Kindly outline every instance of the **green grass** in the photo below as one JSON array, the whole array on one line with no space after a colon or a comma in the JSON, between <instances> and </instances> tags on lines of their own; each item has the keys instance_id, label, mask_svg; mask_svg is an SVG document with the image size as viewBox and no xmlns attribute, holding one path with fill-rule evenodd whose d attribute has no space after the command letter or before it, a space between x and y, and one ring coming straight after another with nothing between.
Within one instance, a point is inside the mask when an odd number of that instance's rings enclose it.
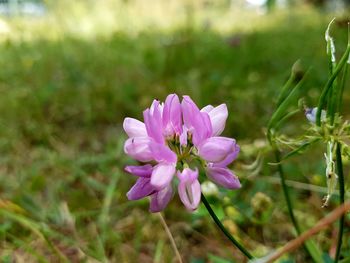
<instances>
[{"instance_id":1,"label":"green grass","mask_svg":"<svg viewBox=\"0 0 350 263\"><path fill-rule=\"evenodd\" d=\"M164 99L168 93L176 92L180 95L190 94L199 105L227 103L230 113L225 134L236 138L244 150L234 168L241 177L244 187L237 191L221 191L221 195L210 198L221 218L238 239L257 255L262 255L283 244L294 235L282 197L281 187L271 179L275 172L275 167L264 164L257 176L252 177L252 172L242 165L252 163L260 150L266 126L274 108L275 100L295 61L301 59L304 70L312 68L300 95L305 97L310 106L316 105L318 93L327 79L327 58L325 54L324 31L331 16L310 10L273 14L253 19L251 25L232 26L232 30L225 24L221 31L212 14L213 28L203 28L196 22L191 26L184 24L167 28L139 29L137 33L126 30L113 31L105 35L83 37L67 31L52 33L45 23L28 40L20 30L0 43L0 200L7 200L12 203L0 203L0 227L0 260L6 262L12 256L27 257L29 262L48 262L65 257L72 261L85 257L103 262L172 262L174 253L157 217L148 212L148 201L127 202L125 194L135 179L123 172L123 166L133 162L122 153L125 136L120 127L125 116L141 118L143 109L149 106L153 98ZM201 207L197 213L188 214L176 196L164 213L185 262L215 261L219 258L242 260L241 254L230 246ZM310 164L298 157L284 167L288 179L325 186L323 175L323 152L310 153ZM298 219L304 221L304 228L310 227L328 211L320 210L322 194L294 188L292 197ZM251 203L257 192L262 192L271 198L271 208L267 211L256 211ZM315 237L323 252L327 252L334 238L329 230ZM335 26L334 33L341 49L345 44L346 28ZM302 127L303 117L301 113L286 130L297 130ZM23 21L10 21L14 27L23 28ZM301 248L295 258L307 260ZM345 241L343 251L349 249L349 240ZM350 102L346 91L344 106Z\"/></svg>"}]
</instances>

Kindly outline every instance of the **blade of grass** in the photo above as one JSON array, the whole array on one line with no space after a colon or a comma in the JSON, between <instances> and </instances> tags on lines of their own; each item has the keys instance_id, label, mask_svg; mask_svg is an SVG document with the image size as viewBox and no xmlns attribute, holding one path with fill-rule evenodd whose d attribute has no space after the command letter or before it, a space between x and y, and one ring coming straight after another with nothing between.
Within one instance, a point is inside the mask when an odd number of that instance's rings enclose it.
<instances>
[{"instance_id":1,"label":"blade of grass","mask_svg":"<svg viewBox=\"0 0 350 263\"><path fill-rule=\"evenodd\" d=\"M94 232L95 232L95 236L96 242L95 246L97 255L93 257L98 257L100 262L106 263L108 262L107 255L106 255L103 241L101 238L101 234L99 233L98 228L96 224L92 224Z\"/></svg>"},{"instance_id":2,"label":"blade of grass","mask_svg":"<svg viewBox=\"0 0 350 263\"><path fill-rule=\"evenodd\" d=\"M298 83L291 91L281 103L277 108L273 114L269 122L267 127L268 131L269 131L276 126L277 123L282 119L284 115L283 115L286 111L292 100L296 94L299 89L302 85L303 84L306 77L309 72L309 69Z\"/></svg>"},{"instance_id":3,"label":"blade of grass","mask_svg":"<svg viewBox=\"0 0 350 263\"><path fill-rule=\"evenodd\" d=\"M37 236L45 241L53 252L55 253L62 262L69 262L65 255L58 249L55 246L50 240L46 234L42 230L42 226L36 223L25 217L8 211L4 209L0 208L0 215L2 215L20 224L24 227L29 229L30 230Z\"/></svg>"},{"instance_id":4,"label":"blade of grass","mask_svg":"<svg viewBox=\"0 0 350 263\"><path fill-rule=\"evenodd\" d=\"M164 243L164 242L161 238L157 243L155 251L155 253L153 261L155 263L160 263L161 261L163 251Z\"/></svg>"},{"instance_id":5,"label":"blade of grass","mask_svg":"<svg viewBox=\"0 0 350 263\"><path fill-rule=\"evenodd\" d=\"M98 223L101 233L99 236L99 247L101 251L100 255L103 255L104 259L106 262L108 261L106 257L105 250L106 236L108 232L109 216L110 209L112 201L115 191L119 177L119 170L116 170L118 171L112 173L111 181L107 187L105 187L105 195L102 206L100 216L99 214Z\"/></svg>"},{"instance_id":6,"label":"blade of grass","mask_svg":"<svg viewBox=\"0 0 350 263\"><path fill-rule=\"evenodd\" d=\"M317 108L316 119L316 125L319 126L321 125L321 115L322 109L326 103L327 101L327 96L333 85L333 83L347 62L349 57L350 49L350 44L348 44L345 52L338 64L334 70L333 74L331 75L322 91L321 95L320 96Z\"/></svg>"},{"instance_id":7,"label":"blade of grass","mask_svg":"<svg viewBox=\"0 0 350 263\"><path fill-rule=\"evenodd\" d=\"M106 227L109 221L109 213L113 197L117 184L119 177L119 171L112 173L112 177L110 182L108 186L105 191L105 197L103 201L103 204L99 218L99 224L101 228L102 230L103 228L103 234L105 234Z\"/></svg>"},{"instance_id":8,"label":"blade of grass","mask_svg":"<svg viewBox=\"0 0 350 263\"><path fill-rule=\"evenodd\" d=\"M284 116L276 123L275 128L276 129L277 129L287 120L296 114L300 112L300 110L298 109L296 110L294 110L288 113Z\"/></svg>"},{"instance_id":9,"label":"blade of grass","mask_svg":"<svg viewBox=\"0 0 350 263\"><path fill-rule=\"evenodd\" d=\"M338 141L337 145L336 154L337 171L338 175L339 187L340 201L340 205L343 205L345 200L345 190L344 181L343 168L341 152L341 145ZM339 259L342 243L343 232L344 228L345 214L343 214L340 218L339 224L339 228L337 246L335 260L334 262L337 263Z\"/></svg>"},{"instance_id":10,"label":"blade of grass","mask_svg":"<svg viewBox=\"0 0 350 263\"><path fill-rule=\"evenodd\" d=\"M27 241L24 241L20 239L14 235L10 234L8 234L8 235L16 246L20 247L24 247L24 249L34 257L36 258L37 262L42 263L50 263L44 258L45 257L34 250L36 249L34 249L29 245Z\"/></svg>"},{"instance_id":11,"label":"blade of grass","mask_svg":"<svg viewBox=\"0 0 350 263\"><path fill-rule=\"evenodd\" d=\"M331 22L328 25L327 29L325 33L325 39L327 43L327 50L329 69L329 77L331 77L336 66L335 46L333 38L331 37L329 32L331 26L335 19L334 17ZM335 80L332 85L331 90L329 95L329 99L327 105L327 117L329 117L331 121L332 125L334 121L334 113L336 105L335 104L335 100L337 97L337 81Z\"/></svg>"},{"instance_id":12,"label":"blade of grass","mask_svg":"<svg viewBox=\"0 0 350 263\"><path fill-rule=\"evenodd\" d=\"M337 95L336 104L336 112L340 112L341 111L342 101L344 90L346 83L348 71L349 60L345 65L344 68L343 75L342 77L340 86L339 91Z\"/></svg>"}]
</instances>

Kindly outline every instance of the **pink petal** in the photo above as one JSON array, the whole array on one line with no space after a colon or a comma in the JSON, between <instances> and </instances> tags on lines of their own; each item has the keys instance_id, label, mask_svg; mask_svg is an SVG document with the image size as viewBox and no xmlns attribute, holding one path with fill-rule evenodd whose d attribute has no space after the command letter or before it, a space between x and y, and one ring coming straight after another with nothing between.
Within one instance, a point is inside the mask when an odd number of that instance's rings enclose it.
<instances>
[{"instance_id":1,"label":"pink petal","mask_svg":"<svg viewBox=\"0 0 350 263\"><path fill-rule=\"evenodd\" d=\"M209 116L206 112L200 112L198 108L195 103L191 100L189 96L184 96L181 104L182 108L184 124L188 130L192 134L194 146L200 143L205 139L211 136L212 132L211 122Z\"/></svg>"},{"instance_id":2,"label":"pink petal","mask_svg":"<svg viewBox=\"0 0 350 263\"><path fill-rule=\"evenodd\" d=\"M188 129L184 126L183 125L183 129L179 139L180 141L180 145L185 146L187 145L187 137Z\"/></svg>"},{"instance_id":3,"label":"pink petal","mask_svg":"<svg viewBox=\"0 0 350 263\"><path fill-rule=\"evenodd\" d=\"M198 152L201 157L210 162L220 162L224 160L231 153L236 150L235 146L236 144L234 139L223 137L210 137L201 143L198 147Z\"/></svg>"},{"instance_id":4,"label":"pink petal","mask_svg":"<svg viewBox=\"0 0 350 263\"><path fill-rule=\"evenodd\" d=\"M188 210L193 211L197 208L200 202L201 198L201 189L199 181L197 180L198 176L198 171L197 169L194 171L188 168L185 168L182 173L178 173L178 176L180 180L178 187L179 196L181 200L185 206Z\"/></svg>"},{"instance_id":5,"label":"pink petal","mask_svg":"<svg viewBox=\"0 0 350 263\"><path fill-rule=\"evenodd\" d=\"M152 154L153 158L158 162L175 163L177 162L177 155L172 151L171 151L169 147L163 144L155 143L156 142L152 142L149 144Z\"/></svg>"},{"instance_id":6,"label":"pink petal","mask_svg":"<svg viewBox=\"0 0 350 263\"><path fill-rule=\"evenodd\" d=\"M199 111L209 113L210 111L214 109L215 108L211 105L208 105L204 107Z\"/></svg>"},{"instance_id":7,"label":"pink petal","mask_svg":"<svg viewBox=\"0 0 350 263\"><path fill-rule=\"evenodd\" d=\"M189 130L192 129L193 129L193 124L196 123L196 119L199 114L199 109L191 99L189 96L183 96L183 100L181 104L182 109L183 113L183 118L184 124Z\"/></svg>"},{"instance_id":8,"label":"pink petal","mask_svg":"<svg viewBox=\"0 0 350 263\"><path fill-rule=\"evenodd\" d=\"M147 162L153 160L153 156L149 147L150 139L146 137L137 137L133 138L130 138L125 142L124 147L124 152L133 158L139 161L143 162Z\"/></svg>"},{"instance_id":9,"label":"pink petal","mask_svg":"<svg viewBox=\"0 0 350 263\"><path fill-rule=\"evenodd\" d=\"M153 169L153 171L151 177L151 185L153 185L156 189L160 190L169 185L175 173L175 164L157 164Z\"/></svg>"},{"instance_id":10,"label":"pink petal","mask_svg":"<svg viewBox=\"0 0 350 263\"><path fill-rule=\"evenodd\" d=\"M162 117L161 106L159 105L159 101L154 100L152 104L151 109L146 109L143 113L145 125L147 132L148 136L152 138L157 142L159 143L163 143L164 141L163 132L162 121Z\"/></svg>"},{"instance_id":11,"label":"pink petal","mask_svg":"<svg viewBox=\"0 0 350 263\"><path fill-rule=\"evenodd\" d=\"M143 198L152 194L156 192L156 190L150 183L150 179L148 178L140 177L136 182L132 188L128 191L127 196L128 200L137 200Z\"/></svg>"},{"instance_id":12,"label":"pink petal","mask_svg":"<svg viewBox=\"0 0 350 263\"><path fill-rule=\"evenodd\" d=\"M214 164L214 166L219 167L225 167L227 166L234 161L237 157L240 151L240 148L238 144L235 144L234 149L232 152L227 155L225 159L221 161Z\"/></svg>"},{"instance_id":13,"label":"pink petal","mask_svg":"<svg viewBox=\"0 0 350 263\"><path fill-rule=\"evenodd\" d=\"M212 126L210 118L207 112L201 112L201 124L200 122L199 127L196 131L196 132L198 135L198 142L195 143L195 145L197 145L204 140L212 136L213 131L212 130ZM195 138L193 141L195 142Z\"/></svg>"},{"instance_id":14,"label":"pink petal","mask_svg":"<svg viewBox=\"0 0 350 263\"><path fill-rule=\"evenodd\" d=\"M141 177L145 177L150 178L153 169L152 165L148 164L141 166L127 166L125 167L125 171L136 176Z\"/></svg>"},{"instance_id":15,"label":"pink petal","mask_svg":"<svg viewBox=\"0 0 350 263\"><path fill-rule=\"evenodd\" d=\"M180 181L192 181L197 180L198 176L198 169L196 168L193 170L189 168L184 168L182 172L177 171L177 175Z\"/></svg>"},{"instance_id":16,"label":"pink petal","mask_svg":"<svg viewBox=\"0 0 350 263\"><path fill-rule=\"evenodd\" d=\"M241 187L239 180L230 170L226 168L216 167L207 167L206 171L207 173L208 178L217 184L226 188L231 189L237 189Z\"/></svg>"},{"instance_id":17,"label":"pink petal","mask_svg":"<svg viewBox=\"0 0 350 263\"><path fill-rule=\"evenodd\" d=\"M226 121L228 116L228 112L226 104L222 104L214 108L209 112L208 113L211 121L212 129L213 131L212 136L216 136L221 134L223 131L224 130Z\"/></svg>"},{"instance_id":18,"label":"pink petal","mask_svg":"<svg viewBox=\"0 0 350 263\"><path fill-rule=\"evenodd\" d=\"M163 127L164 131L163 131L165 136L170 136L176 134L181 134L182 130L182 118L181 105L178 97L176 94L172 94L167 96L164 106L162 118L163 120Z\"/></svg>"},{"instance_id":19,"label":"pink petal","mask_svg":"<svg viewBox=\"0 0 350 263\"><path fill-rule=\"evenodd\" d=\"M133 137L147 137L147 133L146 128L144 123L136 119L132 118L125 118L123 123L123 127L128 136L132 138Z\"/></svg>"},{"instance_id":20,"label":"pink petal","mask_svg":"<svg viewBox=\"0 0 350 263\"><path fill-rule=\"evenodd\" d=\"M168 186L159 191L155 193L151 196L150 211L150 212L154 212L153 213L162 211L167 205L169 203L173 196L173 190L171 184L168 185Z\"/></svg>"}]
</instances>

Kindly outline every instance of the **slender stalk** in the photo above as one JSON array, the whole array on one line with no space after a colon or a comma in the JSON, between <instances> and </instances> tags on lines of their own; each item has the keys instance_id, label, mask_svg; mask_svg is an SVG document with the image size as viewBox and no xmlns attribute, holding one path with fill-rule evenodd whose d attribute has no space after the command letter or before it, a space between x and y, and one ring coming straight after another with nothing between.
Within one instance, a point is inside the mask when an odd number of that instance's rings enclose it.
<instances>
[{"instance_id":1,"label":"slender stalk","mask_svg":"<svg viewBox=\"0 0 350 263\"><path fill-rule=\"evenodd\" d=\"M181 256L177 247L175 241L171 232L162 214L161 213L157 213L160 220L167 234L172 246L175 253L177 259L179 263L183 263Z\"/></svg>"},{"instance_id":2,"label":"slender stalk","mask_svg":"<svg viewBox=\"0 0 350 263\"><path fill-rule=\"evenodd\" d=\"M213 219L217 225L220 229L231 242L249 259L253 259L254 258L244 247L244 246L239 243L229 232L223 225L212 209L209 203L203 194L201 195L201 199L206 208Z\"/></svg>"},{"instance_id":3,"label":"slender stalk","mask_svg":"<svg viewBox=\"0 0 350 263\"><path fill-rule=\"evenodd\" d=\"M294 227L298 235L300 235L301 232L298 224L294 215L292 204L289 193L287 183L286 185L286 181L283 169L281 163L280 165L281 158L279 153L276 149L275 152L275 156L277 164L278 162L277 168L278 166L278 171L281 179L281 183L284 195L287 205L288 213Z\"/></svg>"},{"instance_id":4,"label":"slender stalk","mask_svg":"<svg viewBox=\"0 0 350 263\"><path fill-rule=\"evenodd\" d=\"M341 149L341 145L338 141L337 145L336 154L336 160L338 176L339 184L340 205L344 205L345 193L344 181L343 170L342 162ZM340 254L342 244L343 230L344 226L345 214L343 214L340 218L339 225L339 229L337 245L336 254L334 262L338 262Z\"/></svg>"},{"instance_id":5,"label":"slender stalk","mask_svg":"<svg viewBox=\"0 0 350 263\"><path fill-rule=\"evenodd\" d=\"M295 217L292 204L289 193L287 184L282 165L280 163L281 160L279 151L275 150L275 157L278 164L278 170L280 175L282 188L287 205L289 216L296 231L298 236L302 235L301 234L301 230L299 225ZM321 258L320 254L314 244L310 241L308 243L304 243L303 245L305 250L312 258L314 262L323 262L322 258Z\"/></svg>"}]
</instances>

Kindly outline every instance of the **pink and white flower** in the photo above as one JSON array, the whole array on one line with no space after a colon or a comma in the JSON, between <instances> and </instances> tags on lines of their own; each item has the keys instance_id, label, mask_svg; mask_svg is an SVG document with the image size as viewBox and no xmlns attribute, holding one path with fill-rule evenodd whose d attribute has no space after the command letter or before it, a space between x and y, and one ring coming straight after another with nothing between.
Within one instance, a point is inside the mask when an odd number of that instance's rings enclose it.
<instances>
[{"instance_id":1,"label":"pink and white flower","mask_svg":"<svg viewBox=\"0 0 350 263\"><path fill-rule=\"evenodd\" d=\"M187 209L191 211L195 210L199 205L201 196L200 184L198 178L198 167L190 168L193 164L193 160L198 159L204 164L208 178L219 185L231 189L240 188L240 183L237 177L227 167L237 156L239 152L239 147L234 139L219 136L224 129L228 113L226 105L222 104L216 107L209 105L200 110L189 96L184 96L181 104L177 94L171 94L166 99L164 104L154 99L152 106L143 112L144 122L131 118L125 118L123 127L129 137L125 143L124 148L125 153L138 161L148 164L140 166L127 166L124 170L139 177L134 185L127 194L128 200L136 200L147 196L151 197L150 212L157 212L163 210L172 198L173 192L174 175L177 174L178 184L178 192L181 200Z\"/></svg>"}]
</instances>

